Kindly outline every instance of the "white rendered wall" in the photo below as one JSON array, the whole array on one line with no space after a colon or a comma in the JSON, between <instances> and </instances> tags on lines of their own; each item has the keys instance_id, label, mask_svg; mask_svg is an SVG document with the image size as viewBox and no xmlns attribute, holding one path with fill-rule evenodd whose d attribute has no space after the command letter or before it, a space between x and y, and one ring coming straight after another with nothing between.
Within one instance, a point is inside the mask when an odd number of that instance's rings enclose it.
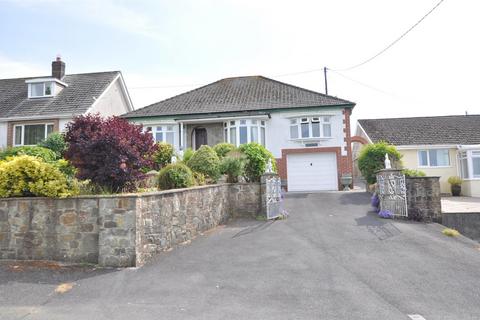
<instances>
[{"instance_id":1,"label":"white rendered wall","mask_svg":"<svg viewBox=\"0 0 480 320\"><path fill-rule=\"evenodd\" d=\"M96 102L94 106L88 110L88 113L100 113L101 116L105 117L112 116L116 115L116 116L124 114L131 110L128 109L128 104L123 92L122 87L120 83L120 78L118 78L113 85L111 85L102 97L98 100Z\"/></svg>"},{"instance_id":2,"label":"white rendered wall","mask_svg":"<svg viewBox=\"0 0 480 320\"><path fill-rule=\"evenodd\" d=\"M296 111L274 112L271 113L271 119L267 120L266 137L266 146L273 154L275 158L281 158L281 149L305 148L305 141L294 141L290 139L290 119L294 117L298 118L306 116L325 116L330 115L331 130L332 136L331 138L312 141L312 142L318 143L318 147L345 147L343 127L343 122L344 116L342 113L342 109L322 109L317 111Z\"/></svg>"}]
</instances>

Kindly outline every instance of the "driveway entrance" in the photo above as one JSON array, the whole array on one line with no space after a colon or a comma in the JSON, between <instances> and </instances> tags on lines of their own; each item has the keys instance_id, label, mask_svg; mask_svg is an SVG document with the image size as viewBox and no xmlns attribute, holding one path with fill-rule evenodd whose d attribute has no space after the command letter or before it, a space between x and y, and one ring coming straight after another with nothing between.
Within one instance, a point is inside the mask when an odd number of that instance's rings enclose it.
<instances>
[{"instance_id":1,"label":"driveway entrance","mask_svg":"<svg viewBox=\"0 0 480 320\"><path fill-rule=\"evenodd\" d=\"M21 270L6 266L0 267L0 319L118 319L364 319L408 320L408 315L418 314L428 320L441 319L479 319L480 278L478 271L480 252L477 244L464 238L450 238L441 234L440 225L381 220L369 212L369 197L366 193L346 192L309 194L286 194L285 207L290 215L287 220L270 221L240 220L216 229L186 245L160 255L148 265L140 269L67 271L63 270ZM66 282L73 284L70 290L64 293L54 293L58 285Z\"/></svg>"}]
</instances>

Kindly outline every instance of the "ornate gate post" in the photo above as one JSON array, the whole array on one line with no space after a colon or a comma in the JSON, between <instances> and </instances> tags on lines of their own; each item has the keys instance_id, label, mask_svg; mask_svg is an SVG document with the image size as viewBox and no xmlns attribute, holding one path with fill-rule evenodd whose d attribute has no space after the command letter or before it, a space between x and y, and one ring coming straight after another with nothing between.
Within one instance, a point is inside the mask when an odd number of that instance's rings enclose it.
<instances>
[{"instance_id":1,"label":"ornate gate post","mask_svg":"<svg viewBox=\"0 0 480 320\"><path fill-rule=\"evenodd\" d=\"M261 178L260 193L261 191L261 211L264 216L268 219L272 219L278 217L283 213L282 207L281 186L281 180L277 173L270 172L266 172Z\"/></svg>"},{"instance_id":2,"label":"ornate gate post","mask_svg":"<svg viewBox=\"0 0 480 320\"><path fill-rule=\"evenodd\" d=\"M396 217L408 217L406 186L405 175L398 169L389 169L384 169L377 172L377 186L376 191L380 201L380 210L388 210Z\"/></svg>"}]
</instances>

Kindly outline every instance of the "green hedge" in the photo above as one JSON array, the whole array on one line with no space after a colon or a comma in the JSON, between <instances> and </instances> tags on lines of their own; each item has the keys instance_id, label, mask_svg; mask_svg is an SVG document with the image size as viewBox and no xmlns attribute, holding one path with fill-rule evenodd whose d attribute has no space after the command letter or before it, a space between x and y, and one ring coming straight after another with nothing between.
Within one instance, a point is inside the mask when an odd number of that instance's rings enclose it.
<instances>
[{"instance_id":1,"label":"green hedge","mask_svg":"<svg viewBox=\"0 0 480 320\"><path fill-rule=\"evenodd\" d=\"M20 155L27 155L37 157L47 162L54 162L57 158L55 152L49 149L43 147L37 146L20 146L16 147L10 147L1 152L0 153L0 160L4 160L8 157L12 157Z\"/></svg>"}]
</instances>

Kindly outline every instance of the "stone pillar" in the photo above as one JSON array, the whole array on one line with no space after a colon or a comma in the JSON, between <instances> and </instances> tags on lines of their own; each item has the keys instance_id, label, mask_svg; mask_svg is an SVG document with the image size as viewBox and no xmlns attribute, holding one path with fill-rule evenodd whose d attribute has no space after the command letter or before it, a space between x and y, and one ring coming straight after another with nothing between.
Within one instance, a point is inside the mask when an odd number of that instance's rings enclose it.
<instances>
[{"instance_id":1,"label":"stone pillar","mask_svg":"<svg viewBox=\"0 0 480 320\"><path fill-rule=\"evenodd\" d=\"M267 216L267 180L272 179L270 178L278 179L280 182L280 178L278 174L274 173L265 173L261 178L260 189L261 197L260 195L261 207L261 213L260 215L266 218ZM279 191L277 192L281 193L281 183L279 183ZM280 210L280 205L279 208Z\"/></svg>"},{"instance_id":2,"label":"stone pillar","mask_svg":"<svg viewBox=\"0 0 480 320\"><path fill-rule=\"evenodd\" d=\"M409 219L418 221L429 222L441 222L441 202L439 177L407 177L406 180L407 195L408 215Z\"/></svg>"},{"instance_id":3,"label":"stone pillar","mask_svg":"<svg viewBox=\"0 0 480 320\"><path fill-rule=\"evenodd\" d=\"M136 207L137 197L121 196L119 197L108 197L99 199L99 250L98 265L106 267L130 267L135 266L136 262Z\"/></svg>"}]
</instances>

